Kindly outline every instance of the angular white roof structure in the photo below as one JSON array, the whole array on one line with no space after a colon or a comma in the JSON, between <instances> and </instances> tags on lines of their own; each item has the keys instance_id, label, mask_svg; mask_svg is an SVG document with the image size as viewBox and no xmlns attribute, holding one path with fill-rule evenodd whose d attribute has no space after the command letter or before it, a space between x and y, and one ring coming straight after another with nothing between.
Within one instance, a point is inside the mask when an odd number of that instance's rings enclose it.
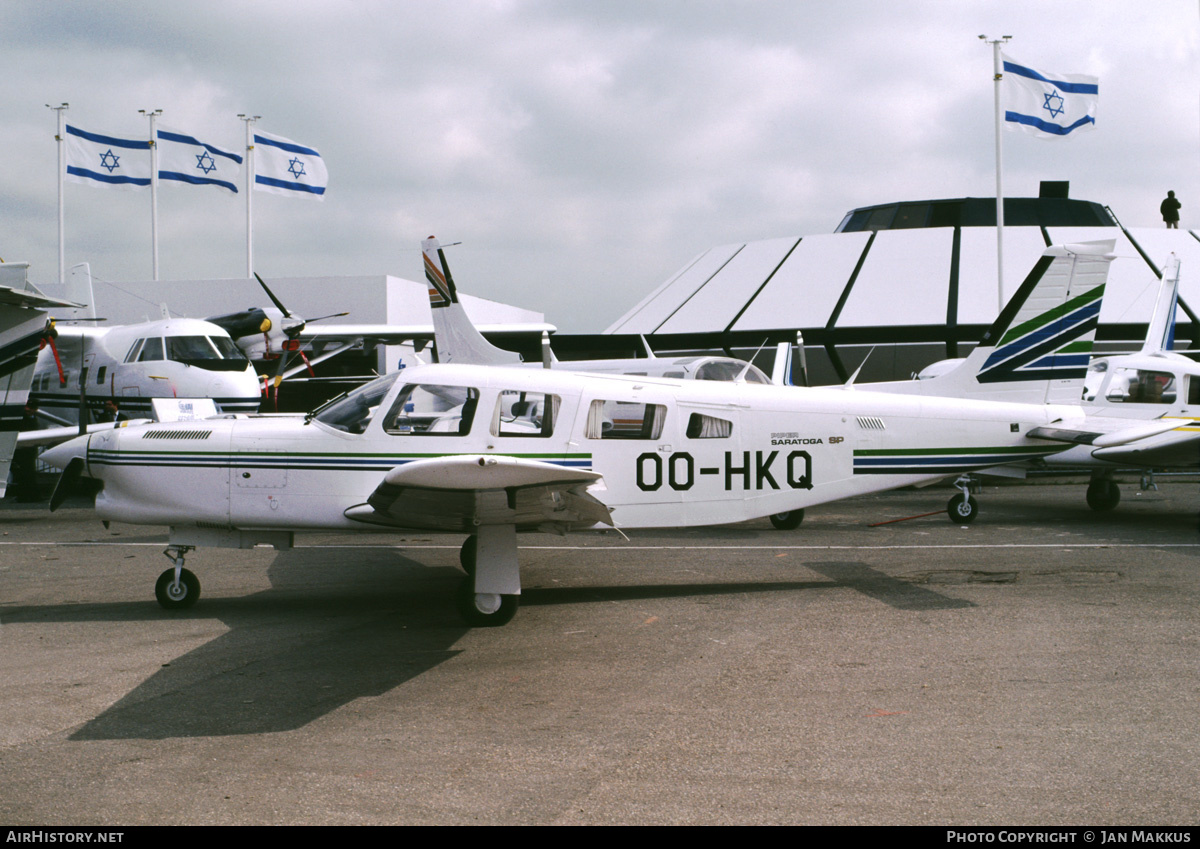
<instances>
[{"instance_id":1,"label":"angular white roof structure","mask_svg":"<svg viewBox=\"0 0 1200 849\"><path fill-rule=\"evenodd\" d=\"M1005 277L1002 297L997 296L995 201L988 198L906 202L853 210L834 233L782 238L717 246L700 254L607 329L606 334L645 334L661 349L707 347L744 348L791 339L801 330L807 346L823 346L838 376L846 373L837 350L874 344L919 345L930 352L925 360L962 355L997 316L1000 303L1012 296L1047 245L1116 238L1118 261L1113 263L1101 316L1097 349L1119 350L1140 339L1152 311L1159 275L1171 252L1181 259L1179 334L1187 341L1200 324L1190 305L1200 306L1200 236L1190 231L1149 228L1122 228L1108 210L1096 203L1059 197L1006 198L1004 243Z\"/></svg>"}]
</instances>

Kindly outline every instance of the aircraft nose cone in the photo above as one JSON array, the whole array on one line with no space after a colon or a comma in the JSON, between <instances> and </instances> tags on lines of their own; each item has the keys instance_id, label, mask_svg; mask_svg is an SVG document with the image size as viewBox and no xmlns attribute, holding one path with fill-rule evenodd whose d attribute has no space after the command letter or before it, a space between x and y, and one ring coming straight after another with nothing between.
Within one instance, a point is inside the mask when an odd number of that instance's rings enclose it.
<instances>
[{"instance_id":1,"label":"aircraft nose cone","mask_svg":"<svg viewBox=\"0 0 1200 849\"><path fill-rule=\"evenodd\" d=\"M61 470L65 469L72 459L77 458L86 460L88 442L90 437L86 434L69 440L46 450L40 456L41 460Z\"/></svg>"}]
</instances>

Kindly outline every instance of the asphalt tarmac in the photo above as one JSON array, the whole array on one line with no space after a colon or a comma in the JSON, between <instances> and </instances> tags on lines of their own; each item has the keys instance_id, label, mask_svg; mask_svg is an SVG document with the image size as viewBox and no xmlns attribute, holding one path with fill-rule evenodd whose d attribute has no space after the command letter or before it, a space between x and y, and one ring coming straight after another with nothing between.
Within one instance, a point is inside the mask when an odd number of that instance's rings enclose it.
<instances>
[{"instance_id":1,"label":"asphalt tarmac","mask_svg":"<svg viewBox=\"0 0 1200 849\"><path fill-rule=\"evenodd\" d=\"M1188 825L1200 820L1200 532L1200 483L1165 481L1155 493L1125 482L1122 505L1105 515L1087 509L1082 485L985 487L978 522L961 528L942 515L874 527L875 522L944 509L947 488L891 493L814 508L796 531L776 531L765 521L705 529L520 538L524 596L517 617L505 628L468 630L452 609L461 535L303 535L294 551L203 549L187 558L204 586L199 604L182 614L163 611L153 599L153 581L166 566L164 529L100 524L82 500L57 511L4 502L0 517L0 822L8 825L269 824L680 824Z\"/></svg>"}]
</instances>

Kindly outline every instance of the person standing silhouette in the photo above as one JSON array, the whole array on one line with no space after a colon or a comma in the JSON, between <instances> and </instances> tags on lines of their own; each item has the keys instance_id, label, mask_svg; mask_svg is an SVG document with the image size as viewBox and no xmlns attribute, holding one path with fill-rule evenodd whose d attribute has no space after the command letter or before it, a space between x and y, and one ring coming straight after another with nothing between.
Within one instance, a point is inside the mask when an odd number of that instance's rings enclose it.
<instances>
[{"instance_id":1,"label":"person standing silhouette","mask_svg":"<svg viewBox=\"0 0 1200 849\"><path fill-rule=\"evenodd\" d=\"M1178 229L1179 217L1179 211L1181 207L1180 201L1176 199L1174 191L1168 191L1168 195L1160 205L1160 211L1167 228L1174 229Z\"/></svg>"}]
</instances>

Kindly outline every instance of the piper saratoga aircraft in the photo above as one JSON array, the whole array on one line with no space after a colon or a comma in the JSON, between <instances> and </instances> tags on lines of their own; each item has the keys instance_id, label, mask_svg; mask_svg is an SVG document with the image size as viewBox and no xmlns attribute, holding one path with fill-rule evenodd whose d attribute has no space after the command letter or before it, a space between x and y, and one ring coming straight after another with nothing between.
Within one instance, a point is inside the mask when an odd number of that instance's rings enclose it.
<instances>
[{"instance_id":1,"label":"piper saratoga aircraft","mask_svg":"<svg viewBox=\"0 0 1200 849\"><path fill-rule=\"evenodd\" d=\"M468 575L456 596L460 613L472 625L504 625L520 603L517 532L690 526L737 522L1061 451L1087 425L1078 404L1046 403L1062 392L1078 400L1111 256L1112 242L1050 248L961 370L946 376L957 398L584 373L522 367L430 364L386 375L303 417L245 417L123 428L79 437L45 453L42 458L65 471L59 487L81 474L103 481L95 506L101 519L170 527L169 567L159 578L155 592L163 607L188 607L199 597L199 581L184 565L185 555L198 546L290 548L296 532L309 530L422 529L469 533L460 556ZM1144 426L1131 433L1090 434L1096 444L1148 436Z\"/></svg>"}]
</instances>

